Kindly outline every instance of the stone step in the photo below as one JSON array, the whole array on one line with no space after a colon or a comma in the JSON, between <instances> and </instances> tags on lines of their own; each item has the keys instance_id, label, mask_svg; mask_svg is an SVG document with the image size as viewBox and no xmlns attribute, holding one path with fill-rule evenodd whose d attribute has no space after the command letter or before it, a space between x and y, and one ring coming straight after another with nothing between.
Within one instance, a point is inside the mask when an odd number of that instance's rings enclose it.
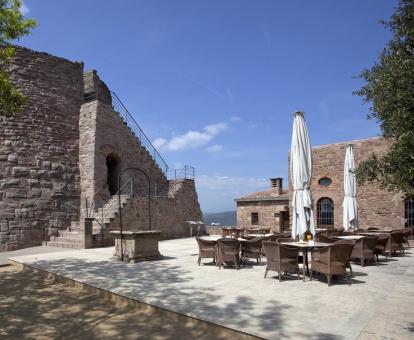
<instances>
[{"instance_id":1,"label":"stone step","mask_svg":"<svg viewBox=\"0 0 414 340\"><path fill-rule=\"evenodd\" d=\"M73 243L69 243L54 241L44 241L42 242L43 246L47 246L54 247L63 248L80 249L82 248L81 243L77 244Z\"/></svg>"},{"instance_id":2,"label":"stone step","mask_svg":"<svg viewBox=\"0 0 414 340\"><path fill-rule=\"evenodd\" d=\"M61 237L76 237L80 234L79 233L78 231L63 231L59 230L58 232L58 236Z\"/></svg>"},{"instance_id":3,"label":"stone step","mask_svg":"<svg viewBox=\"0 0 414 340\"><path fill-rule=\"evenodd\" d=\"M50 239L52 242L56 242L73 243L81 243L82 241L81 237L79 236L75 238L76 237L61 237L51 236Z\"/></svg>"}]
</instances>

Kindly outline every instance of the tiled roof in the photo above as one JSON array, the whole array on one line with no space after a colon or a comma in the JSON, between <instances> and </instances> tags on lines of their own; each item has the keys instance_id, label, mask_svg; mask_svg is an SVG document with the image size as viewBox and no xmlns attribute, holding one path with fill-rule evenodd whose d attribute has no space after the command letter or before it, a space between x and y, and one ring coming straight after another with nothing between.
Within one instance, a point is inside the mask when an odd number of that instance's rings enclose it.
<instances>
[{"instance_id":1,"label":"tiled roof","mask_svg":"<svg viewBox=\"0 0 414 340\"><path fill-rule=\"evenodd\" d=\"M288 196L287 195L288 191L287 190L283 190L281 195L278 194L275 189L268 189L270 190L258 192L246 195L235 200L238 201L269 201L273 200L278 201L288 200Z\"/></svg>"}]
</instances>

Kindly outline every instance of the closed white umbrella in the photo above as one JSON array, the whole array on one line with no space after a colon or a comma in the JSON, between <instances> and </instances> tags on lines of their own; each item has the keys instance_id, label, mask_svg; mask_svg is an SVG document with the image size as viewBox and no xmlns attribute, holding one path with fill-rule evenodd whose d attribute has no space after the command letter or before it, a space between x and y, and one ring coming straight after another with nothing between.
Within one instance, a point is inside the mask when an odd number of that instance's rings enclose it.
<instances>
[{"instance_id":1,"label":"closed white umbrella","mask_svg":"<svg viewBox=\"0 0 414 340\"><path fill-rule=\"evenodd\" d=\"M312 206L312 198L310 189L312 172L311 147L307 128L303 112L294 112L294 116L290 160L290 171L293 190L292 208L293 212L292 221L292 237L301 236L308 230L315 236L315 230Z\"/></svg>"},{"instance_id":2,"label":"closed white umbrella","mask_svg":"<svg viewBox=\"0 0 414 340\"><path fill-rule=\"evenodd\" d=\"M342 205L343 209L343 226L346 231L350 229L357 229L358 225L358 215L357 208L356 189L355 166L353 151L353 146L349 145L346 150L345 160L344 165L344 200Z\"/></svg>"}]
</instances>

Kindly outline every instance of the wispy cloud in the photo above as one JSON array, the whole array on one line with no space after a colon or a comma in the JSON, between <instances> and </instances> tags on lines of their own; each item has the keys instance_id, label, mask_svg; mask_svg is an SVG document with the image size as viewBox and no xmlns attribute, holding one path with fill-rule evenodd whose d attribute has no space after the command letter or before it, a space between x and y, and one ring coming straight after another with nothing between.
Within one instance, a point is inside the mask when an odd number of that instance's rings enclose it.
<instances>
[{"instance_id":1,"label":"wispy cloud","mask_svg":"<svg viewBox=\"0 0 414 340\"><path fill-rule=\"evenodd\" d=\"M183 77L194 84L206 90L213 95L219 98L231 100L232 101L234 97L233 94L232 90L229 88L224 89L226 90L219 90L205 83L195 79L181 72L180 72Z\"/></svg>"},{"instance_id":2,"label":"wispy cloud","mask_svg":"<svg viewBox=\"0 0 414 340\"><path fill-rule=\"evenodd\" d=\"M206 146L206 145L222 132L228 129L227 123L219 123L205 126L202 130L197 131L191 130L181 135L175 136L168 140L164 138L158 138L153 141L154 146L162 150L175 151Z\"/></svg>"},{"instance_id":3,"label":"wispy cloud","mask_svg":"<svg viewBox=\"0 0 414 340\"><path fill-rule=\"evenodd\" d=\"M26 15L30 12L30 8L22 1L20 10L22 14L22 15Z\"/></svg>"},{"instance_id":4,"label":"wispy cloud","mask_svg":"<svg viewBox=\"0 0 414 340\"><path fill-rule=\"evenodd\" d=\"M206 189L211 190L218 190L222 192L226 192L228 194L232 197L237 198L237 195L241 195L257 190L263 190L269 186L267 179L263 178L245 177L223 176L214 176L202 175L196 178L198 188Z\"/></svg>"},{"instance_id":5,"label":"wispy cloud","mask_svg":"<svg viewBox=\"0 0 414 340\"><path fill-rule=\"evenodd\" d=\"M230 121L234 122L238 122L242 121L242 118L238 116L232 116L231 118L230 116Z\"/></svg>"},{"instance_id":6,"label":"wispy cloud","mask_svg":"<svg viewBox=\"0 0 414 340\"><path fill-rule=\"evenodd\" d=\"M210 153L217 153L221 151L222 151L223 147L223 146L219 144L215 144L215 145L210 146L206 148L206 151Z\"/></svg>"}]
</instances>

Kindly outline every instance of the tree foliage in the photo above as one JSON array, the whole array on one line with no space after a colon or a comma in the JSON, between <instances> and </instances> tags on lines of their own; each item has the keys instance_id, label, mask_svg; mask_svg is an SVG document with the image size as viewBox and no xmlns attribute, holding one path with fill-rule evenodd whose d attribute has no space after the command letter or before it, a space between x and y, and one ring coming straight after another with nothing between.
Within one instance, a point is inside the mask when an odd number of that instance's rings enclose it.
<instances>
[{"instance_id":1,"label":"tree foliage","mask_svg":"<svg viewBox=\"0 0 414 340\"><path fill-rule=\"evenodd\" d=\"M0 111L12 114L18 112L19 108L23 104L25 99L18 89L15 88L10 80L6 70L7 66L14 54L14 49L10 43L25 35L29 34L31 29L35 27L36 23L33 19L24 19L21 9L22 4L20 0L0 0Z\"/></svg>"},{"instance_id":2,"label":"tree foliage","mask_svg":"<svg viewBox=\"0 0 414 340\"><path fill-rule=\"evenodd\" d=\"M356 171L358 181L361 185L366 182L376 182L388 190L399 190L408 194L414 194L414 0L400 0L398 5L389 22L381 21L385 27L391 30L393 37L388 43L371 69L363 71L361 77L367 82L364 86L354 93L363 97L364 101L371 103L369 119L376 119L380 127L383 137L390 141L391 147L387 154L381 157L373 154L359 165Z\"/></svg>"}]
</instances>

